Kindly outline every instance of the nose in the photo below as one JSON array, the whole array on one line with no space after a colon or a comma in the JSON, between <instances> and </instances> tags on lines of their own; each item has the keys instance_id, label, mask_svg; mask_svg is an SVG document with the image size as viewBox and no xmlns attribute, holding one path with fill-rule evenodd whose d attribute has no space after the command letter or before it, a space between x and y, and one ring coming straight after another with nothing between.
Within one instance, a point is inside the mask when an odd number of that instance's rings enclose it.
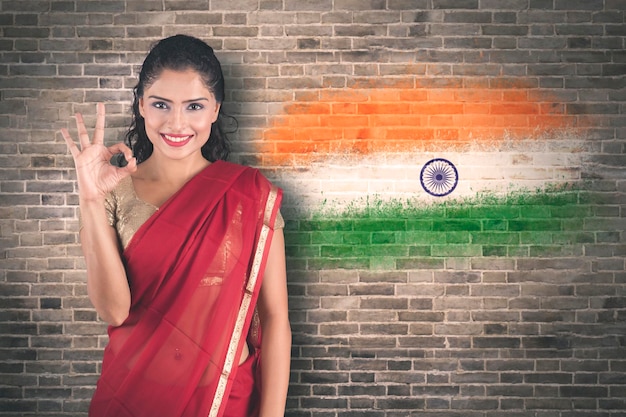
<instances>
[{"instance_id":1,"label":"nose","mask_svg":"<svg viewBox=\"0 0 626 417\"><path fill-rule=\"evenodd\" d=\"M186 126L186 118L182 107L176 107L169 113L168 123L168 127L174 132L179 132L183 130Z\"/></svg>"}]
</instances>

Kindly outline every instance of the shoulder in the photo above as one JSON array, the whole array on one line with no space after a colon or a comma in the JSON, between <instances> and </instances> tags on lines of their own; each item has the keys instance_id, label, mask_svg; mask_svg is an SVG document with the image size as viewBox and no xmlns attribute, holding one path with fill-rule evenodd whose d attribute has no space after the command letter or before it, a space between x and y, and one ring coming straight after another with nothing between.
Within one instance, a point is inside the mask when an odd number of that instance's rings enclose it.
<instances>
[{"instance_id":1,"label":"shoulder","mask_svg":"<svg viewBox=\"0 0 626 417\"><path fill-rule=\"evenodd\" d=\"M238 173L231 189L239 194L258 201L262 203L266 210L269 208L268 214L275 212L275 219L273 222L273 229L283 229L286 225L279 208L282 198L282 189L271 183L259 169L229 162L223 161L219 161L219 167ZM272 216L268 215L266 221L269 223Z\"/></svg>"},{"instance_id":2,"label":"shoulder","mask_svg":"<svg viewBox=\"0 0 626 417\"><path fill-rule=\"evenodd\" d=\"M109 215L109 220L112 225L113 223L113 219L117 216L117 212L120 207L134 195L131 176L123 178L117 186L105 196L105 207Z\"/></svg>"},{"instance_id":3,"label":"shoulder","mask_svg":"<svg viewBox=\"0 0 626 417\"><path fill-rule=\"evenodd\" d=\"M230 174L234 177L236 177L234 184L237 184L241 186L248 187L253 186L254 188L267 189L274 187L273 185L259 169L252 167L226 161L219 161L219 169L225 174Z\"/></svg>"},{"instance_id":4,"label":"shoulder","mask_svg":"<svg viewBox=\"0 0 626 417\"><path fill-rule=\"evenodd\" d=\"M237 176L233 184L232 189L242 193L251 198L262 200L268 199L280 201L282 198L282 189L273 184L258 168L251 167L224 161L220 161L220 168L223 167L227 169L231 169L237 172Z\"/></svg>"},{"instance_id":5,"label":"shoulder","mask_svg":"<svg viewBox=\"0 0 626 417\"><path fill-rule=\"evenodd\" d=\"M217 166L222 170L232 171L234 173L238 172L242 173L246 173L261 172L256 168L236 163L222 160L217 161L212 163Z\"/></svg>"}]
</instances>

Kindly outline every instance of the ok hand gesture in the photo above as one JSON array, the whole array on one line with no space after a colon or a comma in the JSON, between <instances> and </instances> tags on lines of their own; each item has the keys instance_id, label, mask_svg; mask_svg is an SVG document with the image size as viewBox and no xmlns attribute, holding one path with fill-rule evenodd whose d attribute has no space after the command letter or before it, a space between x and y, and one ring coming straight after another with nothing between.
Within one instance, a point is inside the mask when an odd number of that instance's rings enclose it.
<instances>
[{"instance_id":1,"label":"ok hand gesture","mask_svg":"<svg viewBox=\"0 0 626 417\"><path fill-rule=\"evenodd\" d=\"M122 179L136 171L137 167L136 159L133 157L131 149L123 143L118 143L109 147L104 146L105 107L103 103L98 103L96 124L92 142L90 139L81 114L76 113L76 124L80 146L80 150L70 135L67 129L60 129L74 160L76 168L80 199L85 201L96 200L102 200L108 192L112 191ZM127 162L127 166L120 168L111 164L111 158L118 153L123 154Z\"/></svg>"}]
</instances>

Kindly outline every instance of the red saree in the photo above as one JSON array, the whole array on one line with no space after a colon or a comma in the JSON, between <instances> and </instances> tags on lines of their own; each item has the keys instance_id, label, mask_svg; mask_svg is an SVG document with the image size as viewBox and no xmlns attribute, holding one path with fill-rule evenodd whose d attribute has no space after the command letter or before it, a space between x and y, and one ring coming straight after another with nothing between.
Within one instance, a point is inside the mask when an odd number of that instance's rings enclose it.
<instances>
[{"instance_id":1,"label":"red saree","mask_svg":"<svg viewBox=\"0 0 626 417\"><path fill-rule=\"evenodd\" d=\"M132 303L130 315L120 327L109 327L109 342L104 354L101 376L91 403L89 415L93 417L223 416L237 369L240 355L249 331L273 232L273 227L281 198L281 190L273 186L256 170L218 160L191 180L159 209L137 232L123 254L131 289Z\"/></svg>"}]
</instances>

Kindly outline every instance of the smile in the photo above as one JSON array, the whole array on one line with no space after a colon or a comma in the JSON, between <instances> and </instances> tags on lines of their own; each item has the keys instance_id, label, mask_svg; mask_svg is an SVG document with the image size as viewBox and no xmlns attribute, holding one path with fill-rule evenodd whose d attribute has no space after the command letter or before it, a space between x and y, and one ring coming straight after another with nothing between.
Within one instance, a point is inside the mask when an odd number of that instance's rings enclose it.
<instances>
[{"instance_id":1,"label":"smile","mask_svg":"<svg viewBox=\"0 0 626 417\"><path fill-rule=\"evenodd\" d=\"M194 135L173 135L161 134L161 135L165 142L171 146L181 146L188 142L193 136Z\"/></svg>"}]
</instances>

